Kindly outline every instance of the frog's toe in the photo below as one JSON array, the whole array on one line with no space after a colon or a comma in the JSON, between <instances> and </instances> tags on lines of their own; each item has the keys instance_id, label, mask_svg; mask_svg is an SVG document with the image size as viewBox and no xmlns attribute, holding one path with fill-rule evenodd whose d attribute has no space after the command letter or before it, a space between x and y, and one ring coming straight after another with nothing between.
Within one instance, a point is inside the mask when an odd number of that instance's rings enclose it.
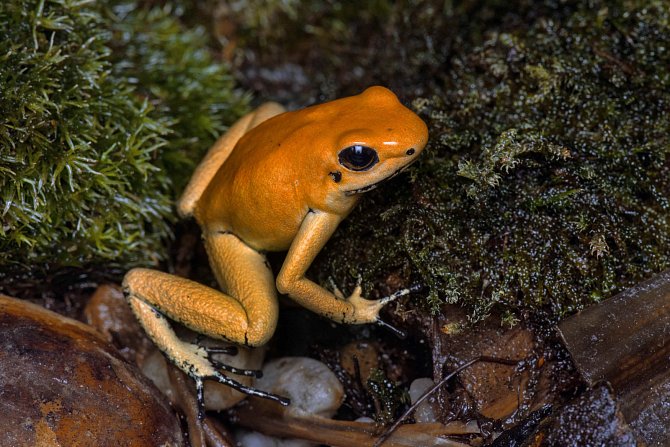
<instances>
[{"instance_id":1,"label":"frog's toe","mask_svg":"<svg viewBox=\"0 0 670 447\"><path fill-rule=\"evenodd\" d=\"M230 387L240 392L250 396L259 397L277 402L284 406L288 406L290 403L290 399L282 396L261 390L245 385L217 372L211 376L203 377L206 380L214 380Z\"/></svg>"},{"instance_id":2,"label":"frog's toe","mask_svg":"<svg viewBox=\"0 0 670 447\"><path fill-rule=\"evenodd\" d=\"M351 294L347 299L350 301L357 301L362 299L364 300L366 299L362 297L362 287L360 282L357 282L356 286Z\"/></svg>"},{"instance_id":3,"label":"frog's toe","mask_svg":"<svg viewBox=\"0 0 670 447\"><path fill-rule=\"evenodd\" d=\"M214 372L213 374L200 377L194 377L196 388L196 397L198 409L198 419L202 421L205 415L204 384L204 380L213 380L230 387L246 395L258 397L274 401L279 403L284 406L288 406L290 403L290 399L245 385L230 378L218 372Z\"/></svg>"},{"instance_id":4,"label":"frog's toe","mask_svg":"<svg viewBox=\"0 0 670 447\"><path fill-rule=\"evenodd\" d=\"M392 294L379 300L383 305L387 304L403 296L420 291L424 287L420 284L415 284L407 288L399 290Z\"/></svg>"},{"instance_id":5,"label":"frog's toe","mask_svg":"<svg viewBox=\"0 0 670 447\"><path fill-rule=\"evenodd\" d=\"M223 346L219 347L213 346L202 346L206 351L208 355L215 354L223 354L231 356L234 356L238 354L239 350L236 346Z\"/></svg>"},{"instance_id":6,"label":"frog's toe","mask_svg":"<svg viewBox=\"0 0 670 447\"><path fill-rule=\"evenodd\" d=\"M380 318L376 319L376 324L387 329L395 334L398 338L403 339L407 338L407 333L384 321Z\"/></svg>"},{"instance_id":7,"label":"frog's toe","mask_svg":"<svg viewBox=\"0 0 670 447\"><path fill-rule=\"evenodd\" d=\"M345 297L341 290L336 286L334 284L332 290L333 290L333 294L339 299L344 301Z\"/></svg>"},{"instance_id":8,"label":"frog's toe","mask_svg":"<svg viewBox=\"0 0 670 447\"><path fill-rule=\"evenodd\" d=\"M196 392L196 400L198 409L197 416L199 421L203 421L205 416L204 388L204 383L202 378L195 378Z\"/></svg>"},{"instance_id":9,"label":"frog's toe","mask_svg":"<svg viewBox=\"0 0 670 447\"><path fill-rule=\"evenodd\" d=\"M238 375L258 378L262 377L262 371L258 370L238 368L224 363L216 360L208 356L208 359L214 368L232 373Z\"/></svg>"}]
</instances>

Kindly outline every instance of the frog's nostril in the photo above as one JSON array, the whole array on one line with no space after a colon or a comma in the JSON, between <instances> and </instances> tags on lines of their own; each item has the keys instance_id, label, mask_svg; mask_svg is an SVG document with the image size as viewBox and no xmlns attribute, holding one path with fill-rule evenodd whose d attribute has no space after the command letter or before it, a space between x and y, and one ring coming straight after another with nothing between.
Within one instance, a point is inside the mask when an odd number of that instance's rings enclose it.
<instances>
[{"instance_id":1,"label":"frog's nostril","mask_svg":"<svg viewBox=\"0 0 670 447\"><path fill-rule=\"evenodd\" d=\"M411 148L406 151L406 155L408 155L409 156L414 154L415 153L415 149L413 148Z\"/></svg>"}]
</instances>

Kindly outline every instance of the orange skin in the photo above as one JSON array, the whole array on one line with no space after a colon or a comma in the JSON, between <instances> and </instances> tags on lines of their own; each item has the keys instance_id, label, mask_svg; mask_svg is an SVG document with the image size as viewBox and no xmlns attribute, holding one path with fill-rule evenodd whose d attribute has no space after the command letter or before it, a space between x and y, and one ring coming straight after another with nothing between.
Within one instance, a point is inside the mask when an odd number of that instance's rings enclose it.
<instances>
[{"instance_id":1,"label":"orange skin","mask_svg":"<svg viewBox=\"0 0 670 447\"><path fill-rule=\"evenodd\" d=\"M161 315L167 316L207 336L249 346L261 346L274 334L278 311L276 290L286 294L305 307L337 322L359 324L377 321L379 311L389 300L367 300L360 296L360 286L346 300L338 291L331 293L305 277L305 272L340 223L353 209L362 193L402 171L417 158L427 143L428 133L425 123L415 114L400 103L392 92L382 87L370 87L361 94L291 112L284 112L280 105L269 103L240 119L210 150L197 169L178 204L181 216L194 216L201 227L211 266L224 293L185 279L148 269L132 269L123 280L131 307L151 338L172 361L197 381L207 378L223 381L202 348L179 340ZM283 250L288 252L276 282L262 252Z\"/></svg>"}]
</instances>

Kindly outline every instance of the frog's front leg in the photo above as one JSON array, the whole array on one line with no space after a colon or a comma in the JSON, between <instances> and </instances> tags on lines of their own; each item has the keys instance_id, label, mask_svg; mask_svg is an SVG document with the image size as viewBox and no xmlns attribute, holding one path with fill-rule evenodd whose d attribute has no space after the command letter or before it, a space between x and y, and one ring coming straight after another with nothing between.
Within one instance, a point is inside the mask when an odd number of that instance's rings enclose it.
<instances>
[{"instance_id":1,"label":"frog's front leg","mask_svg":"<svg viewBox=\"0 0 670 447\"><path fill-rule=\"evenodd\" d=\"M353 324L369 323L378 321L378 313L385 304L389 302L389 299L369 300L361 297L361 289L359 285L349 298L343 300L305 277L306 272L316 256L331 236L342 219L340 215L319 211L310 211L304 219L298 232L291 245L281 270L277 278L277 288L280 292L288 295L303 306L312 311L338 322Z\"/></svg>"},{"instance_id":2,"label":"frog's front leg","mask_svg":"<svg viewBox=\"0 0 670 447\"><path fill-rule=\"evenodd\" d=\"M179 339L164 316L179 322L199 333L218 339L224 339L249 346L257 346L265 344L274 332L278 314L278 308L273 276L266 264L264 256L249 247L232 234L224 233L204 234L207 251L215 274L226 294L192 281L161 272L147 269L134 269L127 273L124 279L124 288L131 308L151 339L171 361L195 380L200 395L203 379L213 379L246 393L287 403L285 399L247 387L222 374L220 368L236 374L251 375L253 371L238 370L212 362L206 349Z\"/></svg>"}]
</instances>

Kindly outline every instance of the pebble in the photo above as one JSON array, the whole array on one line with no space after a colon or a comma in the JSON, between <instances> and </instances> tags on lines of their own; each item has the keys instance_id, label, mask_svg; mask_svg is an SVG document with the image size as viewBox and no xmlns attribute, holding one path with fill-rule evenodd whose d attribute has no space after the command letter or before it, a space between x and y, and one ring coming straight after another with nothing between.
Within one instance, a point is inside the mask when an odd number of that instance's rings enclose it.
<instances>
[{"instance_id":1,"label":"pebble","mask_svg":"<svg viewBox=\"0 0 670 447\"><path fill-rule=\"evenodd\" d=\"M344 399L344 388L332 371L323 363L307 357L283 357L267 363L263 369L263 377L256 380L255 386L260 389L291 398L291 405L286 409L291 413L298 415L302 413L330 418L334 415Z\"/></svg>"},{"instance_id":2,"label":"pebble","mask_svg":"<svg viewBox=\"0 0 670 447\"><path fill-rule=\"evenodd\" d=\"M292 403L283 411L296 416L307 415L316 415L328 418L332 417L337 411L342 403L344 396L344 391L343 387L333 372L323 363L307 357L284 357L268 362L263 369L263 377L255 381L255 387L290 398ZM293 439L284 439L276 438L256 432L241 430L235 434L239 445L243 447L311 447L319 445L308 441Z\"/></svg>"},{"instance_id":3,"label":"pebble","mask_svg":"<svg viewBox=\"0 0 670 447\"><path fill-rule=\"evenodd\" d=\"M243 430L241 430L236 433L237 443L243 447L311 447L319 445L312 442L298 439L285 439L272 437L261 433Z\"/></svg>"},{"instance_id":4,"label":"pebble","mask_svg":"<svg viewBox=\"0 0 670 447\"><path fill-rule=\"evenodd\" d=\"M430 396L418 406L414 413L414 418L417 423L427 423L436 422L437 420L435 409L436 402L434 396ZM434 381L429 378L417 378L410 384L409 395L413 405L418 399L422 397L424 393L434 385Z\"/></svg>"}]
</instances>

